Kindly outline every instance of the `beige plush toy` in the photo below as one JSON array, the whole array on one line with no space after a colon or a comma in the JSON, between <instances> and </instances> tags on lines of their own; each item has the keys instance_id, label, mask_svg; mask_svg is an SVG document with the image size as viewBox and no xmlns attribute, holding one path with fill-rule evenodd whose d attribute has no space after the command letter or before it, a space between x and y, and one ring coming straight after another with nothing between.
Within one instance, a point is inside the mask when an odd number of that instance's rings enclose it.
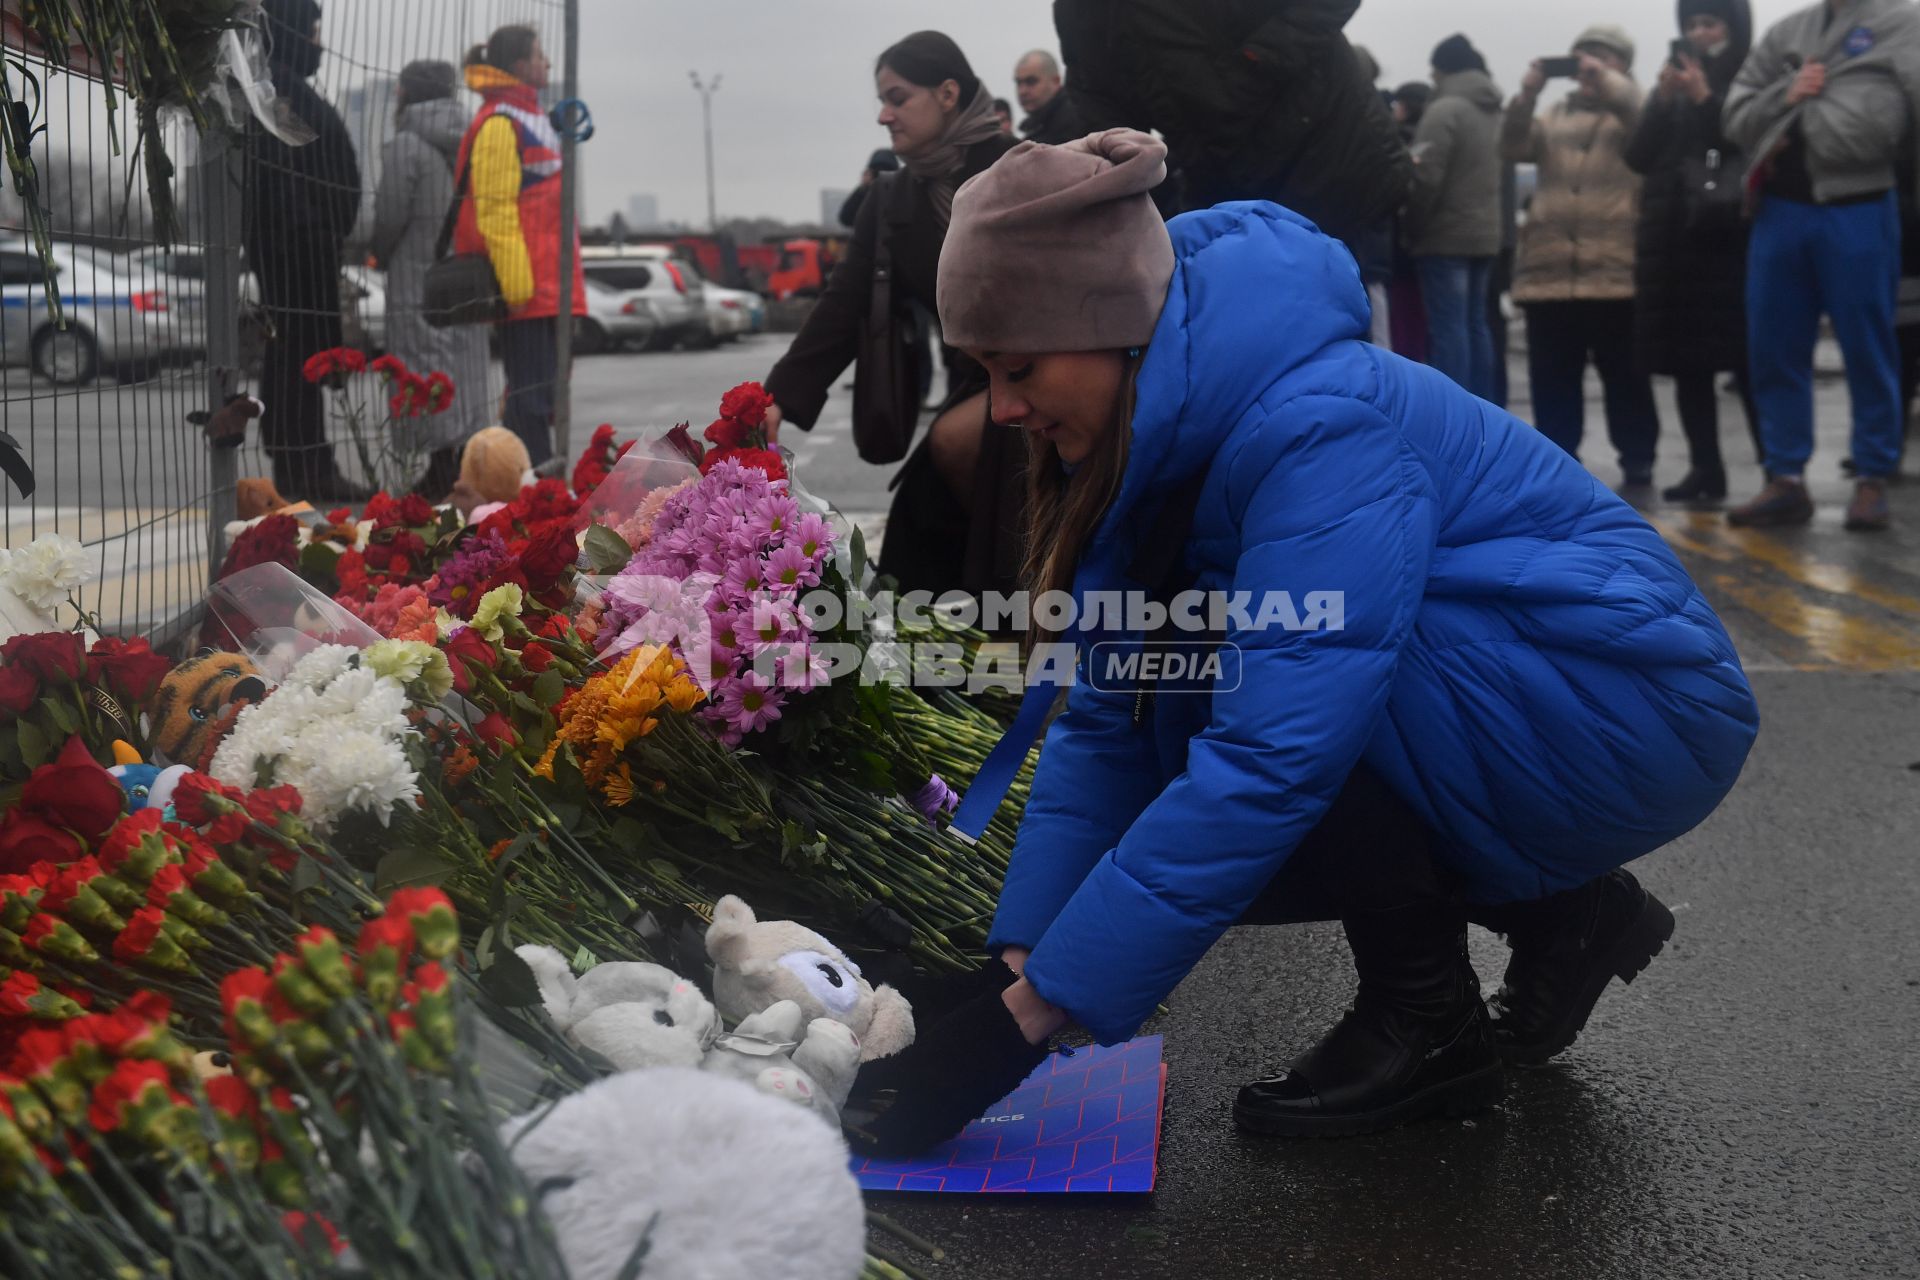
<instances>
[{"instance_id":1,"label":"beige plush toy","mask_svg":"<svg viewBox=\"0 0 1920 1280\"><path fill-rule=\"evenodd\" d=\"M911 1004L896 990L885 985L875 988L862 977L859 968L826 938L792 921L758 922L750 906L730 894L718 901L705 941L715 968L713 983L714 1001L723 1015L737 1022L783 1001L793 1001L808 1022L823 1017L843 1024L858 1038L862 1062L898 1053L914 1041Z\"/></svg>"}]
</instances>

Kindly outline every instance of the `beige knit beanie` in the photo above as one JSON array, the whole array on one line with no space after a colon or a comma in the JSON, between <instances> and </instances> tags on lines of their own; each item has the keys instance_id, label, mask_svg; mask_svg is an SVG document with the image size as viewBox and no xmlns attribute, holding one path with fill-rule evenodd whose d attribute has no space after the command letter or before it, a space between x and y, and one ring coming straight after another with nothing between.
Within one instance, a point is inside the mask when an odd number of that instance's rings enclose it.
<instances>
[{"instance_id":1,"label":"beige knit beanie","mask_svg":"<svg viewBox=\"0 0 1920 1280\"><path fill-rule=\"evenodd\" d=\"M961 348L1021 353L1084 351L1140 346L1151 339L1171 281L1175 258L1166 227L1147 193L1165 178L1166 146L1148 134L1116 128L1058 147L1024 141L958 190L940 260L937 297L944 342Z\"/></svg>"}]
</instances>

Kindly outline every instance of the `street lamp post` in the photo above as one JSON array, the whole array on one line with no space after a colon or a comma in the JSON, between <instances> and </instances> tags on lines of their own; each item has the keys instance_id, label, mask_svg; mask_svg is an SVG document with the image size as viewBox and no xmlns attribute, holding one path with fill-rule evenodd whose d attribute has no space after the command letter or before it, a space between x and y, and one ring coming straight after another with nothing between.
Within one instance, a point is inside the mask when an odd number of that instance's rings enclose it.
<instances>
[{"instance_id":1,"label":"street lamp post","mask_svg":"<svg viewBox=\"0 0 1920 1280\"><path fill-rule=\"evenodd\" d=\"M689 71L690 84L702 99L709 231L717 231L717 221L714 176L713 145L711 122L711 98L721 87L722 75L715 74L710 83L704 83L698 73Z\"/></svg>"}]
</instances>

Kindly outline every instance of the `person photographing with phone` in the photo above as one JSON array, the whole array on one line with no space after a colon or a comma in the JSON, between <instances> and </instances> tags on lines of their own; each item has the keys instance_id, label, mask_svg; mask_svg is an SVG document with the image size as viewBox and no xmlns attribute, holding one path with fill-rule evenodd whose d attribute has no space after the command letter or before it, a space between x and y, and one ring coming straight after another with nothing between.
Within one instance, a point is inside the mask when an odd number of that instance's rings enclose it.
<instances>
[{"instance_id":1,"label":"person photographing with phone","mask_svg":"<svg viewBox=\"0 0 1920 1280\"><path fill-rule=\"evenodd\" d=\"M1752 42L1749 0L1679 0L1676 13L1684 37L1672 42L1625 159L1644 180L1635 256L1635 336L1638 358L1651 373L1671 377L1691 463L1684 479L1662 492L1667 501L1705 504L1722 502L1728 489L1719 440L1717 373L1747 370L1745 295L1747 234L1743 211L1745 159L1722 132L1720 109ZM1742 378L1742 395L1750 427L1757 419Z\"/></svg>"},{"instance_id":2,"label":"person photographing with phone","mask_svg":"<svg viewBox=\"0 0 1920 1280\"><path fill-rule=\"evenodd\" d=\"M1504 116L1501 145L1507 162L1536 164L1539 184L1519 240L1512 297L1525 310L1535 424L1543 434L1577 458L1584 427L1583 375L1590 359L1602 379L1608 433L1617 454L1627 491L1651 485L1658 420L1649 377L1636 361L1633 348L1634 242L1641 182L1624 159L1643 107L1641 92L1629 74L1635 43L1619 26L1595 25L1580 34L1569 57L1535 59ZM1573 78L1573 92L1545 112L1538 111L1539 97L1554 78Z\"/></svg>"}]
</instances>

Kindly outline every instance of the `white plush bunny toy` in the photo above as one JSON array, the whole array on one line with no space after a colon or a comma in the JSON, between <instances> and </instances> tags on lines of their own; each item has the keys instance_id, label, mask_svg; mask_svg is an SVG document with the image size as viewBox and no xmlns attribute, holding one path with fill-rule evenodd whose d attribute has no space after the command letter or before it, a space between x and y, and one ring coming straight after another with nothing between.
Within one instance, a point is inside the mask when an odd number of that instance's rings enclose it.
<instances>
[{"instance_id":1,"label":"white plush bunny toy","mask_svg":"<svg viewBox=\"0 0 1920 1280\"><path fill-rule=\"evenodd\" d=\"M798 1005L784 1000L742 1019L734 1031L724 1033L714 1007L691 982L656 964L608 961L576 977L565 958L551 947L527 945L515 950L535 974L547 1014L559 1030L575 1043L601 1055L621 1071L653 1067L688 1067L742 1080L764 1093L808 1107L836 1128L860 1061L859 1042L847 1027L824 1017L808 1025Z\"/></svg>"}]
</instances>

